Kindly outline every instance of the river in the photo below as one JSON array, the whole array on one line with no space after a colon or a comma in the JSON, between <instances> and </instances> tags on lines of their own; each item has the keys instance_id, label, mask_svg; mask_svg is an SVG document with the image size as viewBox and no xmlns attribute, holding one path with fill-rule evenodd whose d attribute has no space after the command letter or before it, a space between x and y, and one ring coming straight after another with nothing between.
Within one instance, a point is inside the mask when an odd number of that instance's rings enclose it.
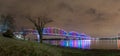
<instances>
[{"instance_id":1,"label":"river","mask_svg":"<svg viewBox=\"0 0 120 56\"><path fill-rule=\"evenodd\" d=\"M120 49L120 40L44 40L44 42L52 45L56 45L66 47L74 48L87 49Z\"/></svg>"}]
</instances>

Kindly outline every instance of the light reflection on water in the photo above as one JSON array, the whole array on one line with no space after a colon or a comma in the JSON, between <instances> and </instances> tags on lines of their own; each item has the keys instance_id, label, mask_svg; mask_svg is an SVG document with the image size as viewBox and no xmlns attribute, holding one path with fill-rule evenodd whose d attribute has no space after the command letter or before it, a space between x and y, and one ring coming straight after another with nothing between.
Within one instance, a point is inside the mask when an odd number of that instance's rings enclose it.
<instances>
[{"instance_id":1,"label":"light reflection on water","mask_svg":"<svg viewBox=\"0 0 120 56\"><path fill-rule=\"evenodd\" d=\"M120 49L120 40L44 40L45 43L49 43L49 44L62 46L67 47L74 48L87 49Z\"/></svg>"},{"instance_id":2,"label":"light reflection on water","mask_svg":"<svg viewBox=\"0 0 120 56\"><path fill-rule=\"evenodd\" d=\"M90 47L91 41L89 40L62 40L60 45L63 46L76 48L89 49Z\"/></svg>"}]
</instances>

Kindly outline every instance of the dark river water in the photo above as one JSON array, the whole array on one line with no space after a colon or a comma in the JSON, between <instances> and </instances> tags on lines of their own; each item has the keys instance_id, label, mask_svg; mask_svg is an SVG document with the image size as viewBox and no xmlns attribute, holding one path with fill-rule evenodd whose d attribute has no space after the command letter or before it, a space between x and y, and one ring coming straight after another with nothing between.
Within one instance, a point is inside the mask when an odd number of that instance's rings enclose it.
<instances>
[{"instance_id":1,"label":"dark river water","mask_svg":"<svg viewBox=\"0 0 120 56\"><path fill-rule=\"evenodd\" d=\"M66 47L76 48L85 49L120 49L120 40L44 40L44 42L52 45L56 45Z\"/></svg>"}]
</instances>

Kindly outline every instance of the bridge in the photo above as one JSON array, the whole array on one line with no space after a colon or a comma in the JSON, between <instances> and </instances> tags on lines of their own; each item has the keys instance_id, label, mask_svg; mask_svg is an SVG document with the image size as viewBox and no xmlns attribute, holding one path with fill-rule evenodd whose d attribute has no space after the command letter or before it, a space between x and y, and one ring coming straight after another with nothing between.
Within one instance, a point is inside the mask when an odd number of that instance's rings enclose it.
<instances>
[{"instance_id":1,"label":"bridge","mask_svg":"<svg viewBox=\"0 0 120 56\"><path fill-rule=\"evenodd\" d=\"M70 39L90 39L91 37L90 36L85 34L86 33L79 33L75 31L72 31L68 32L62 29L54 27L46 27L48 28L44 28L43 32L43 36L45 36L47 38L57 38ZM26 35L31 33L32 34L39 36L37 30L29 29L24 29L24 32L23 30L21 34L24 34L22 35L26 34Z\"/></svg>"}]
</instances>

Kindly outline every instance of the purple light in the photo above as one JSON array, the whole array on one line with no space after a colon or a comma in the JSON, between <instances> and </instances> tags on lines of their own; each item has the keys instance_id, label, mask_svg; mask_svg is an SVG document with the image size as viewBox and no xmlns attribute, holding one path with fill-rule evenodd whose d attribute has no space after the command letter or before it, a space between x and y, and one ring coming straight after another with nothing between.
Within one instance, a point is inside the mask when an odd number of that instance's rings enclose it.
<instances>
[{"instance_id":1,"label":"purple light","mask_svg":"<svg viewBox=\"0 0 120 56\"><path fill-rule=\"evenodd\" d=\"M68 33L68 36L71 37L78 37L79 35L79 33L74 31L72 31Z\"/></svg>"}]
</instances>

